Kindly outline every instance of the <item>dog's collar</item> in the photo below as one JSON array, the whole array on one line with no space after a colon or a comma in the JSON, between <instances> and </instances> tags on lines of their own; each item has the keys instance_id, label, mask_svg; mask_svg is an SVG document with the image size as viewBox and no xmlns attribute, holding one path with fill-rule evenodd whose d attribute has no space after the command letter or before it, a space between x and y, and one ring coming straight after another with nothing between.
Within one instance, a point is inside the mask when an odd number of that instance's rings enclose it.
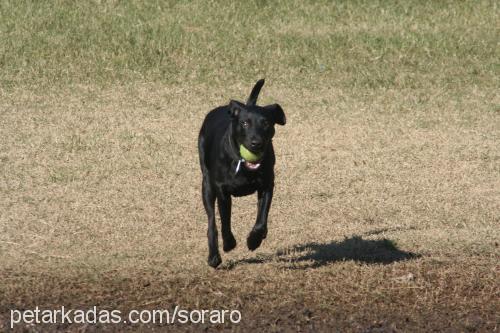
<instances>
[{"instance_id":1,"label":"dog's collar","mask_svg":"<svg viewBox=\"0 0 500 333\"><path fill-rule=\"evenodd\" d=\"M238 154L236 156L238 160L235 170L235 174L237 174L241 168L241 165L246 162L246 160ZM232 153L234 153L235 152L233 144L234 143L232 139L232 137L229 138L230 144L230 148Z\"/></svg>"},{"instance_id":2,"label":"dog's collar","mask_svg":"<svg viewBox=\"0 0 500 333\"><path fill-rule=\"evenodd\" d=\"M237 169L237 173L240 168L241 162L245 162L245 160L240 156L239 152L240 151L235 148L235 143L233 139L232 133L232 129L230 126L229 129L226 133L228 144L229 145L227 153L230 155L233 160L237 160L238 162Z\"/></svg>"},{"instance_id":3,"label":"dog's collar","mask_svg":"<svg viewBox=\"0 0 500 333\"><path fill-rule=\"evenodd\" d=\"M245 159L241 158L238 161L235 171L235 173L236 175L239 171L241 167L241 164L245 162Z\"/></svg>"}]
</instances>

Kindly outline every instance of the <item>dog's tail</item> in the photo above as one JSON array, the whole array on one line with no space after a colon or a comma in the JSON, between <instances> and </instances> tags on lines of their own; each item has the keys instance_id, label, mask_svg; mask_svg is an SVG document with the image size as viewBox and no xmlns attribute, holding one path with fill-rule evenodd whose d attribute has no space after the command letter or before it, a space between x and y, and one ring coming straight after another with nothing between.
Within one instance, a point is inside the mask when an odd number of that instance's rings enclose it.
<instances>
[{"instance_id":1,"label":"dog's tail","mask_svg":"<svg viewBox=\"0 0 500 333\"><path fill-rule=\"evenodd\" d=\"M263 79L259 79L261 80L258 80L253 88L249 97L246 103L246 105L256 105L257 100L261 89L265 82L265 80Z\"/></svg>"}]
</instances>

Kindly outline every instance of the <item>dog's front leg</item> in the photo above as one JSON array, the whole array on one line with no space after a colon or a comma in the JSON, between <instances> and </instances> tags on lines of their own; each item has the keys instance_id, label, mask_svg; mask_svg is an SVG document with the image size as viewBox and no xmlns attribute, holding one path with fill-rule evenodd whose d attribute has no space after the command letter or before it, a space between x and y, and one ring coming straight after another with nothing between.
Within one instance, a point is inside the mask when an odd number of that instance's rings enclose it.
<instances>
[{"instance_id":1,"label":"dog's front leg","mask_svg":"<svg viewBox=\"0 0 500 333\"><path fill-rule=\"evenodd\" d=\"M267 223L268 215L271 204L273 193L273 187L263 190L258 190L258 208L257 219L255 224L247 239L247 244L248 248L252 251L256 249L260 246L262 241L267 235Z\"/></svg>"},{"instance_id":2,"label":"dog's front leg","mask_svg":"<svg viewBox=\"0 0 500 333\"><path fill-rule=\"evenodd\" d=\"M231 228L231 210L232 202L230 194L222 193L217 194L217 201L220 215L221 219L221 226L223 242L223 249L226 253L230 251L236 247L236 241L232 233Z\"/></svg>"},{"instance_id":3,"label":"dog's front leg","mask_svg":"<svg viewBox=\"0 0 500 333\"><path fill-rule=\"evenodd\" d=\"M219 253L218 246L218 236L216 224L215 219L215 195L211 185L208 180L204 177L202 185L202 194L203 202L208 218L208 229L207 233L208 241L209 252L208 259L208 264L212 267L216 268L222 261Z\"/></svg>"}]
</instances>

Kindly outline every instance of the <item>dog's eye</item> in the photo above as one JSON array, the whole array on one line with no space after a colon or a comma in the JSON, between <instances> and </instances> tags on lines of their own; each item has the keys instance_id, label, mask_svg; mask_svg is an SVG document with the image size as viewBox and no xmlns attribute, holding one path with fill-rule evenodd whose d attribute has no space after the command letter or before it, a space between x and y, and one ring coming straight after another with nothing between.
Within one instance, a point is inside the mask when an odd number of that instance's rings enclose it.
<instances>
[{"instance_id":1,"label":"dog's eye","mask_svg":"<svg viewBox=\"0 0 500 333\"><path fill-rule=\"evenodd\" d=\"M261 123L261 125L265 128L269 127L270 124L269 123L267 120L263 120Z\"/></svg>"},{"instance_id":2,"label":"dog's eye","mask_svg":"<svg viewBox=\"0 0 500 333\"><path fill-rule=\"evenodd\" d=\"M241 121L241 124L243 128L248 128L250 124L249 123L249 122L245 120L246 121Z\"/></svg>"}]
</instances>

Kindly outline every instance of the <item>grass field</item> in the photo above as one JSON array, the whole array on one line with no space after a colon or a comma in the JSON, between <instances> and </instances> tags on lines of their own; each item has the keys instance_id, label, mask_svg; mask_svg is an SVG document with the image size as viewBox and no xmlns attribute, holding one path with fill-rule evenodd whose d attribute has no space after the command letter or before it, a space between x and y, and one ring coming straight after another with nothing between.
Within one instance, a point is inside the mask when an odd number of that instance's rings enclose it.
<instances>
[{"instance_id":1,"label":"grass field","mask_svg":"<svg viewBox=\"0 0 500 333\"><path fill-rule=\"evenodd\" d=\"M500 90L499 9L496 1L250 1L243 3L224 1L191 2L161 1L0 1L0 331L10 327L9 310L72 308L77 309L170 309L176 305L189 309L240 309L243 318L239 324L175 326L178 331L253 331L350 332L499 331L500 319ZM256 79L267 78L261 97L262 104L280 103L287 115L288 125L278 128L274 141L277 155L275 196L271 210L268 237L257 251L249 252L244 241L255 220L256 197L233 200L233 230L239 246L223 257L222 268L214 270L207 266L206 218L200 196L201 177L196 147L197 133L206 112L233 99L245 100ZM173 328L167 325L18 325L14 331L165 331Z\"/></svg>"}]
</instances>

